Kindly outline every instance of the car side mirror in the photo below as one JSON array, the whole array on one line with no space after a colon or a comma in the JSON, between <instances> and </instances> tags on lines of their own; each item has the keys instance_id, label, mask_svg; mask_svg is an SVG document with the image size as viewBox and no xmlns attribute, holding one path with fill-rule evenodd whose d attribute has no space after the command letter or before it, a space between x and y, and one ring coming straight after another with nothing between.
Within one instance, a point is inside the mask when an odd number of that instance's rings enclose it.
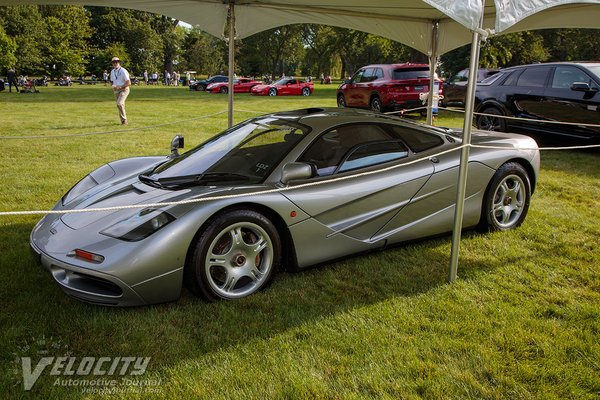
<instances>
[{"instance_id":1,"label":"car side mirror","mask_svg":"<svg viewBox=\"0 0 600 400\"><path fill-rule=\"evenodd\" d=\"M571 87L571 90L575 91L586 92L596 92L599 90L596 88L591 88L589 84L588 83L580 82L574 82Z\"/></svg>"},{"instance_id":2,"label":"car side mirror","mask_svg":"<svg viewBox=\"0 0 600 400\"><path fill-rule=\"evenodd\" d=\"M181 135L177 135L172 139L170 147L171 152L170 157L171 158L175 158L179 156L178 149L180 149L184 148L184 137Z\"/></svg>"},{"instance_id":3,"label":"car side mirror","mask_svg":"<svg viewBox=\"0 0 600 400\"><path fill-rule=\"evenodd\" d=\"M300 162L291 162L284 165L282 171L281 183L286 184L293 180L306 179L310 178L314 176L314 171L313 167L309 164Z\"/></svg>"}]
</instances>

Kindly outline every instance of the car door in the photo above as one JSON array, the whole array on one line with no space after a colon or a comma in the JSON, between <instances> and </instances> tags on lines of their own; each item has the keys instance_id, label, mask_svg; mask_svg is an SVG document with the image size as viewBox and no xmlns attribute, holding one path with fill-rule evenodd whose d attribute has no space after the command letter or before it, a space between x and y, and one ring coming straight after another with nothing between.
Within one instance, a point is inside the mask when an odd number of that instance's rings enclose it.
<instances>
[{"instance_id":1,"label":"car door","mask_svg":"<svg viewBox=\"0 0 600 400\"><path fill-rule=\"evenodd\" d=\"M547 120L587 124L600 124L600 83L583 69L573 65L558 65L554 70L550 84L545 91L543 102L543 115ZM581 138L600 137L600 128L595 128L572 125L547 124L546 129L555 133Z\"/></svg>"},{"instance_id":2,"label":"car door","mask_svg":"<svg viewBox=\"0 0 600 400\"><path fill-rule=\"evenodd\" d=\"M360 84L364 73L366 69L362 68L354 74L350 81L350 83L346 84L345 95L347 105L355 107L361 106L360 89Z\"/></svg>"},{"instance_id":3,"label":"car door","mask_svg":"<svg viewBox=\"0 0 600 400\"><path fill-rule=\"evenodd\" d=\"M540 125L536 120L544 119L544 102L543 104L544 93L552 67L548 66L533 66L525 69L518 78L512 93L507 95L507 102L511 102L515 111L515 116L529 119L529 121L519 121L518 124L526 128L538 129Z\"/></svg>"},{"instance_id":4,"label":"car door","mask_svg":"<svg viewBox=\"0 0 600 400\"><path fill-rule=\"evenodd\" d=\"M282 192L285 196L327 229L327 237L339 235L366 242L394 216L400 209L408 204L413 196L422 188L434 171L433 163L426 158L418 162L419 156L413 153L386 124L373 124L356 123L339 126L326 132L314 141L297 161L312 164L318 173L311 181L323 181L320 185ZM406 167L371 174L340 181L336 178L372 171L394 164L407 164Z\"/></svg>"}]
</instances>

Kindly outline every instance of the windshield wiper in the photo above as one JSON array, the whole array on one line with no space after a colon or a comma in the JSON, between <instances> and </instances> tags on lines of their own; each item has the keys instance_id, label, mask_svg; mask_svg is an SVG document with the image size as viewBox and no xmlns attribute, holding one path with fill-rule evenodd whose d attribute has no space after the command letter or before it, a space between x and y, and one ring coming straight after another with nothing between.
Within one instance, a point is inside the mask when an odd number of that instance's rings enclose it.
<instances>
[{"instance_id":1,"label":"windshield wiper","mask_svg":"<svg viewBox=\"0 0 600 400\"><path fill-rule=\"evenodd\" d=\"M173 189L198 185L208 182L233 181L246 181L252 179L251 176L230 172L207 172L202 174L189 175L173 177L160 178L156 179L142 174L139 177L142 182L150 185L151 186L162 188Z\"/></svg>"}]
</instances>

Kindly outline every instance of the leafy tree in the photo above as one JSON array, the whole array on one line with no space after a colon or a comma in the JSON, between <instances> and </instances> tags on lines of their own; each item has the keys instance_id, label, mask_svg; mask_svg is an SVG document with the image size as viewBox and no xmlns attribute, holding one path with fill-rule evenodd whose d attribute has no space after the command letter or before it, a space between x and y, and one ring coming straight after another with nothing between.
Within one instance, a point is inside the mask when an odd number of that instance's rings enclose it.
<instances>
[{"instance_id":1,"label":"leafy tree","mask_svg":"<svg viewBox=\"0 0 600 400\"><path fill-rule=\"evenodd\" d=\"M17 47L13 54L16 58L15 65L18 73L27 74L31 74L37 72L44 64L41 44L45 39L45 28L43 19L39 11L37 6L29 5L19 5L8 7L0 7L0 24L4 29L7 36L12 38L16 43Z\"/></svg>"},{"instance_id":2,"label":"leafy tree","mask_svg":"<svg viewBox=\"0 0 600 400\"><path fill-rule=\"evenodd\" d=\"M193 70L199 73L210 75L215 74L225 69L226 65L224 57L227 53L227 48L224 42L216 38L197 29L190 29L185 34L182 46L182 57L181 68L184 70Z\"/></svg>"},{"instance_id":3,"label":"leafy tree","mask_svg":"<svg viewBox=\"0 0 600 400\"><path fill-rule=\"evenodd\" d=\"M131 59L124 44L122 43L113 43L95 53L97 54L89 60L89 71L100 77L104 70L110 71L111 67L111 59L116 56L121 60L121 65L130 71Z\"/></svg>"},{"instance_id":4,"label":"leafy tree","mask_svg":"<svg viewBox=\"0 0 600 400\"><path fill-rule=\"evenodd\" d=\"M0 25L0 49L3 49L0 52L0 69L7 70L14 66L17 60L15 53L17 46L16 42L14 39L7 35L3 27Z\"/></svg>"},{"instance_id":5,"label":"leafy tree","mask_svg":"<svg viewBox=\"0 0 600 400\"><path fill-rule=\"evenodd\" d=\"M92 30L89 24L88 17L84 9L78 6L39 6L45 23L45 39L42 46L45 63L44 72L52 76L57 76L65 74L79 76L85 73L89 49L88 40L92 34Z\"/></svg>"}]
</instances>

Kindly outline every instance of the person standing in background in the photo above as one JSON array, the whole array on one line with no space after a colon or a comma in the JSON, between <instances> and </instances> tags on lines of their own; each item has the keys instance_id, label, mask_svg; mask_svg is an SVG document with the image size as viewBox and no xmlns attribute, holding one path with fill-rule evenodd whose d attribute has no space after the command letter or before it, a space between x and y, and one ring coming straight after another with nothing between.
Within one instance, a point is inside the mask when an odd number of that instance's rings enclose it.
<instances>
[{"instance_id":1,"label":"person standing in background","mask_svg":"<svg viewBox=\"0 0 600 400\"><path fill-rule=\"evenodd\" d=\"M113 68L110 74L110 79L115 97L120 119L122 125L127 125L128 123L125 107L125 102L129 94L131 82L128 71L120 65L120 59L117 57L113 57L112 62Z\"/></svg>"},{"instance_id":2,"label":"person standing in background","mask_svg":"<svg viewBox=\"0 0 600 400\"><path fill-rule=\"evenodd\" d=\"M18 84L16 75L16 71L12 68L7 71L7 78L9 85L9 92L12 92L12 86L15 86L16 92L19 93Z\"/></svg>"},{"instance_id":3,"label":"person standing in background","mask_svg":"<svg viewBox=\"0 0 600 400\"><path fill-rule=\"evenodd\" d=\"M103 75L103 80L105 85L105 87L107 83L109 78L109 74L108 74L107 70L104 70Z\"/></svg>"},{"instance_id":4,"label":"person standing in background","mask_svg":"<svg viewBox=\"0 0 600 400\"><path fill-rule=\"evenodd\" d=\"M148 74L147 70L144 70L143 74L143 78L146 85L148 85Z\"/></svg>"}]
</instances>

